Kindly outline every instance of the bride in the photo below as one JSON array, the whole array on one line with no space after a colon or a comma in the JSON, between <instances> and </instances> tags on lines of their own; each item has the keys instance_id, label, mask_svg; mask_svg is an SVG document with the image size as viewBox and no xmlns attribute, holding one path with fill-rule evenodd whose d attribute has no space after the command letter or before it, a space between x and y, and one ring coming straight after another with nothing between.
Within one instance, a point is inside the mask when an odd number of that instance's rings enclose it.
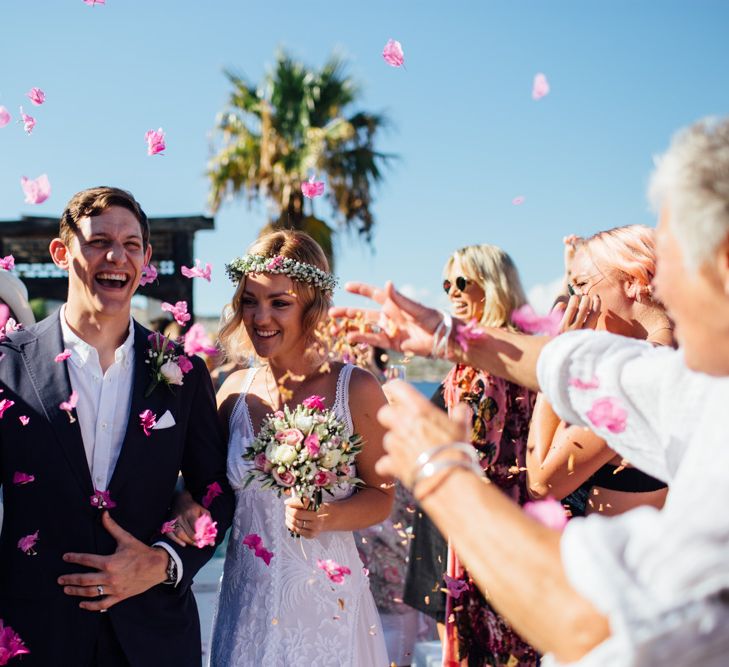
<instances>
[{"instance_id":1,"label":"bride","mask_svg":"<svg viewBox=\"0 0 729 667\"><path fill-rule=\"evenodd\" d=\"M322 360L313 352L314 330L327 313L334 282L322 249L307 234L291 231L277 231L261 237L249 250L249 254L227 265L228 276L239 285L225 312L219 339L229 357L240 361L254 352L263 364L255 368L238 371L228 377L218 393L219 412L228 429L228 478L236 494L236 512L228 546L212 637L211 660L213 667L252 665L309 667L313 665L387 667L388 660L378 615L351 532L383 521L389 514L394 493L387 481L375 472L374 463L382 454L383 431L376 419L377 410L387 402L376 379L366 370L331 362L329 372L322 372ZM311 395L319 395L351 432L360 434L365 444L357 459L357 475L366 485L353 493L351 488L339 490L316 511L306 509L298 498L279 498L274 491L259 489L257 481L245 487L246 474L253 464L241 457L266 416L288 405L293 408ZM274 554L269 565L242 542L250 533L261 537L261 546ZM331 581L317 563L326 559L348 568L352 573ZM198 507L187 509L188 514L201 511ZM290 530L307 539L295 539Z\"/></svg>"}]
</instances>

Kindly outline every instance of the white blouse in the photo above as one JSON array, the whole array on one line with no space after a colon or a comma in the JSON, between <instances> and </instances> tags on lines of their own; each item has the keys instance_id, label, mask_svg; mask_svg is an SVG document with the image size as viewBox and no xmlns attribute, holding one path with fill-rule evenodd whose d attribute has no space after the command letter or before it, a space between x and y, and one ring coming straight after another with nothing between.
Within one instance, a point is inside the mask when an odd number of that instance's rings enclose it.
<instances>
[{"instance_id":1,"label":"white blouse","mask_svg":"<svg viewBox=\"0 0 729 667\"><path fill-rule=\"evenodd\" d=\"M640 665L723 667L729 663L729 378L717 378L687 370L681 352L601 332L581 331L559 336L545 347L538 362L539 385L559 416L567 422L588 427L606 440L609 446L640 470L669 483L669 494L663 510L643 506L616 517L592 516L572 520L565 529L561 542L562 559L570 584L609 618L612 636L575 664L581 667L628 667ZM615 418L596 428L589 416L596 400L614 398ZM569 382L575 379L598 382L599 387L587 390Z\"/></svg>"}]
</instances>

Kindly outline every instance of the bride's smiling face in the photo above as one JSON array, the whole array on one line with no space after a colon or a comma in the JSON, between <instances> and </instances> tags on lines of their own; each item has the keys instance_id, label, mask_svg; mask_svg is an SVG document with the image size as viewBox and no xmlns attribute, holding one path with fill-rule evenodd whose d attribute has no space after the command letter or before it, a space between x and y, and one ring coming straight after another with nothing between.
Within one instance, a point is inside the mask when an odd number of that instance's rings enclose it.
<instances>
[{"instance_id":1,"label":"bride's smiling face","mask_svg":"<svg viewBox=\"0 0 729 667\"><path fill-rule=\"evenodd\" d=\"M289 353L304 354L297 349L306 343L303 333L303 308L295 292L291 279L285 275L277 274L261 273L246 275L242 298L243 323L256 353L259 357L268 359Z\"/></svg>"}]
</instances>

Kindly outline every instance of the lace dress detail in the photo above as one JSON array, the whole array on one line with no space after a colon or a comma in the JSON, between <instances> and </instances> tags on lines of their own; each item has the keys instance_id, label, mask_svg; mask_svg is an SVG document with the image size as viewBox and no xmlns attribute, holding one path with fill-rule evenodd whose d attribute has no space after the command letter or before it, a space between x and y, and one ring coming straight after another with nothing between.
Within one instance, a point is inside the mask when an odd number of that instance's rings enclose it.
<instances>
[{"instance_id":1,"label":"lace dress detail","mask_svg":"<svg viewBox=\"0 0 729 667\"><path fill-rule=\"evenodd\" d=\"M270 490L260 490L257 481L242 489L252 462L242 460L242 454L255 434L245 399L257 369L252 369L247 374L240 394L231 415L228 457L228 477L236 496L236 512L227 550L213 630L211 650L211 667L255 666L272 667L339 667L343 666L388 667L388 659L378 615L351 532L327 532L312 540L291 538L284 522L284 500ZM353 366L343 366L338 377L334 411L352 433L352 423L348 398L349 381ZM316 565L318 559L332 559L350 568L352 573L342 585L332 584ZM248 533L257 533L274 556L269 567L241 542ZM335 499L347 498L352 489L336 491Z\"/></svg>"}]
</instances>

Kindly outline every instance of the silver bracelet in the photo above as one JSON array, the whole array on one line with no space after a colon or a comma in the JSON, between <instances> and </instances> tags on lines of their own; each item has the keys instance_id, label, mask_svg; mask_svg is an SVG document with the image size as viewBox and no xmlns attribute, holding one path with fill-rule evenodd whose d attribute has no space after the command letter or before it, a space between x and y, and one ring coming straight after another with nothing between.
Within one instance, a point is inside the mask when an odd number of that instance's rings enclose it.
<instances>
[{"instance_id":1,"label":"silver bracelet","mask_svg":"<svg viewBox=\"0 0 729 667\"><path fill-rule=\"evenodd\" d=\"M412 488L413 494L419 483L426 479L433 477L438 473L445 470L456 467L471 471L479 477L484 477L484 472L480 465L476 464L471 460L467 461L462 459L448 459L448 460L429 462L425 464L418 474L413 483Z\"/></svg>"},{"instance_id":2,"label":"silver bracelet","mask_svg":"<svg viewBox=\"0 0 729 667\"><path fill-rule=\"evenodd\" d=\"M445 319L441 319L434 332L433 333L433 341L430 358L436 358L436 353L439 341L439 337L442 331L445 326Z\"/></svg>"},{"instance_id":3,"label":"silver bracelet","mask_svg":"<svg viewBox=\"0 0 729 667\"><path fill-rule=\"evenodd\" d=\"M414 478L413 487L424 478L432 475L436 472L427 466L436 465L430 460L442 452L449 450L456 450L466 455L469 458L468 467L474 466L482 471L476 450L471 444L460 442L455 442L434 447L422 453L417 457L416 462L417 471ZM431 471L426 474L426 468Z\"/></svg>"},{"instance_id":4,"label":"silver bracelet","mask_svg":"<svg viewBox=\"0 0 729 667\"><path fill-rule=\"evenodd\" d=\"M453 326L453 319L451 315L445 311L440 311L443 318L441 322L444 326L444 332L442 337L434 341L432 354L434 358L447 357L448 346Z\"/></svg>"}]
</instances>

